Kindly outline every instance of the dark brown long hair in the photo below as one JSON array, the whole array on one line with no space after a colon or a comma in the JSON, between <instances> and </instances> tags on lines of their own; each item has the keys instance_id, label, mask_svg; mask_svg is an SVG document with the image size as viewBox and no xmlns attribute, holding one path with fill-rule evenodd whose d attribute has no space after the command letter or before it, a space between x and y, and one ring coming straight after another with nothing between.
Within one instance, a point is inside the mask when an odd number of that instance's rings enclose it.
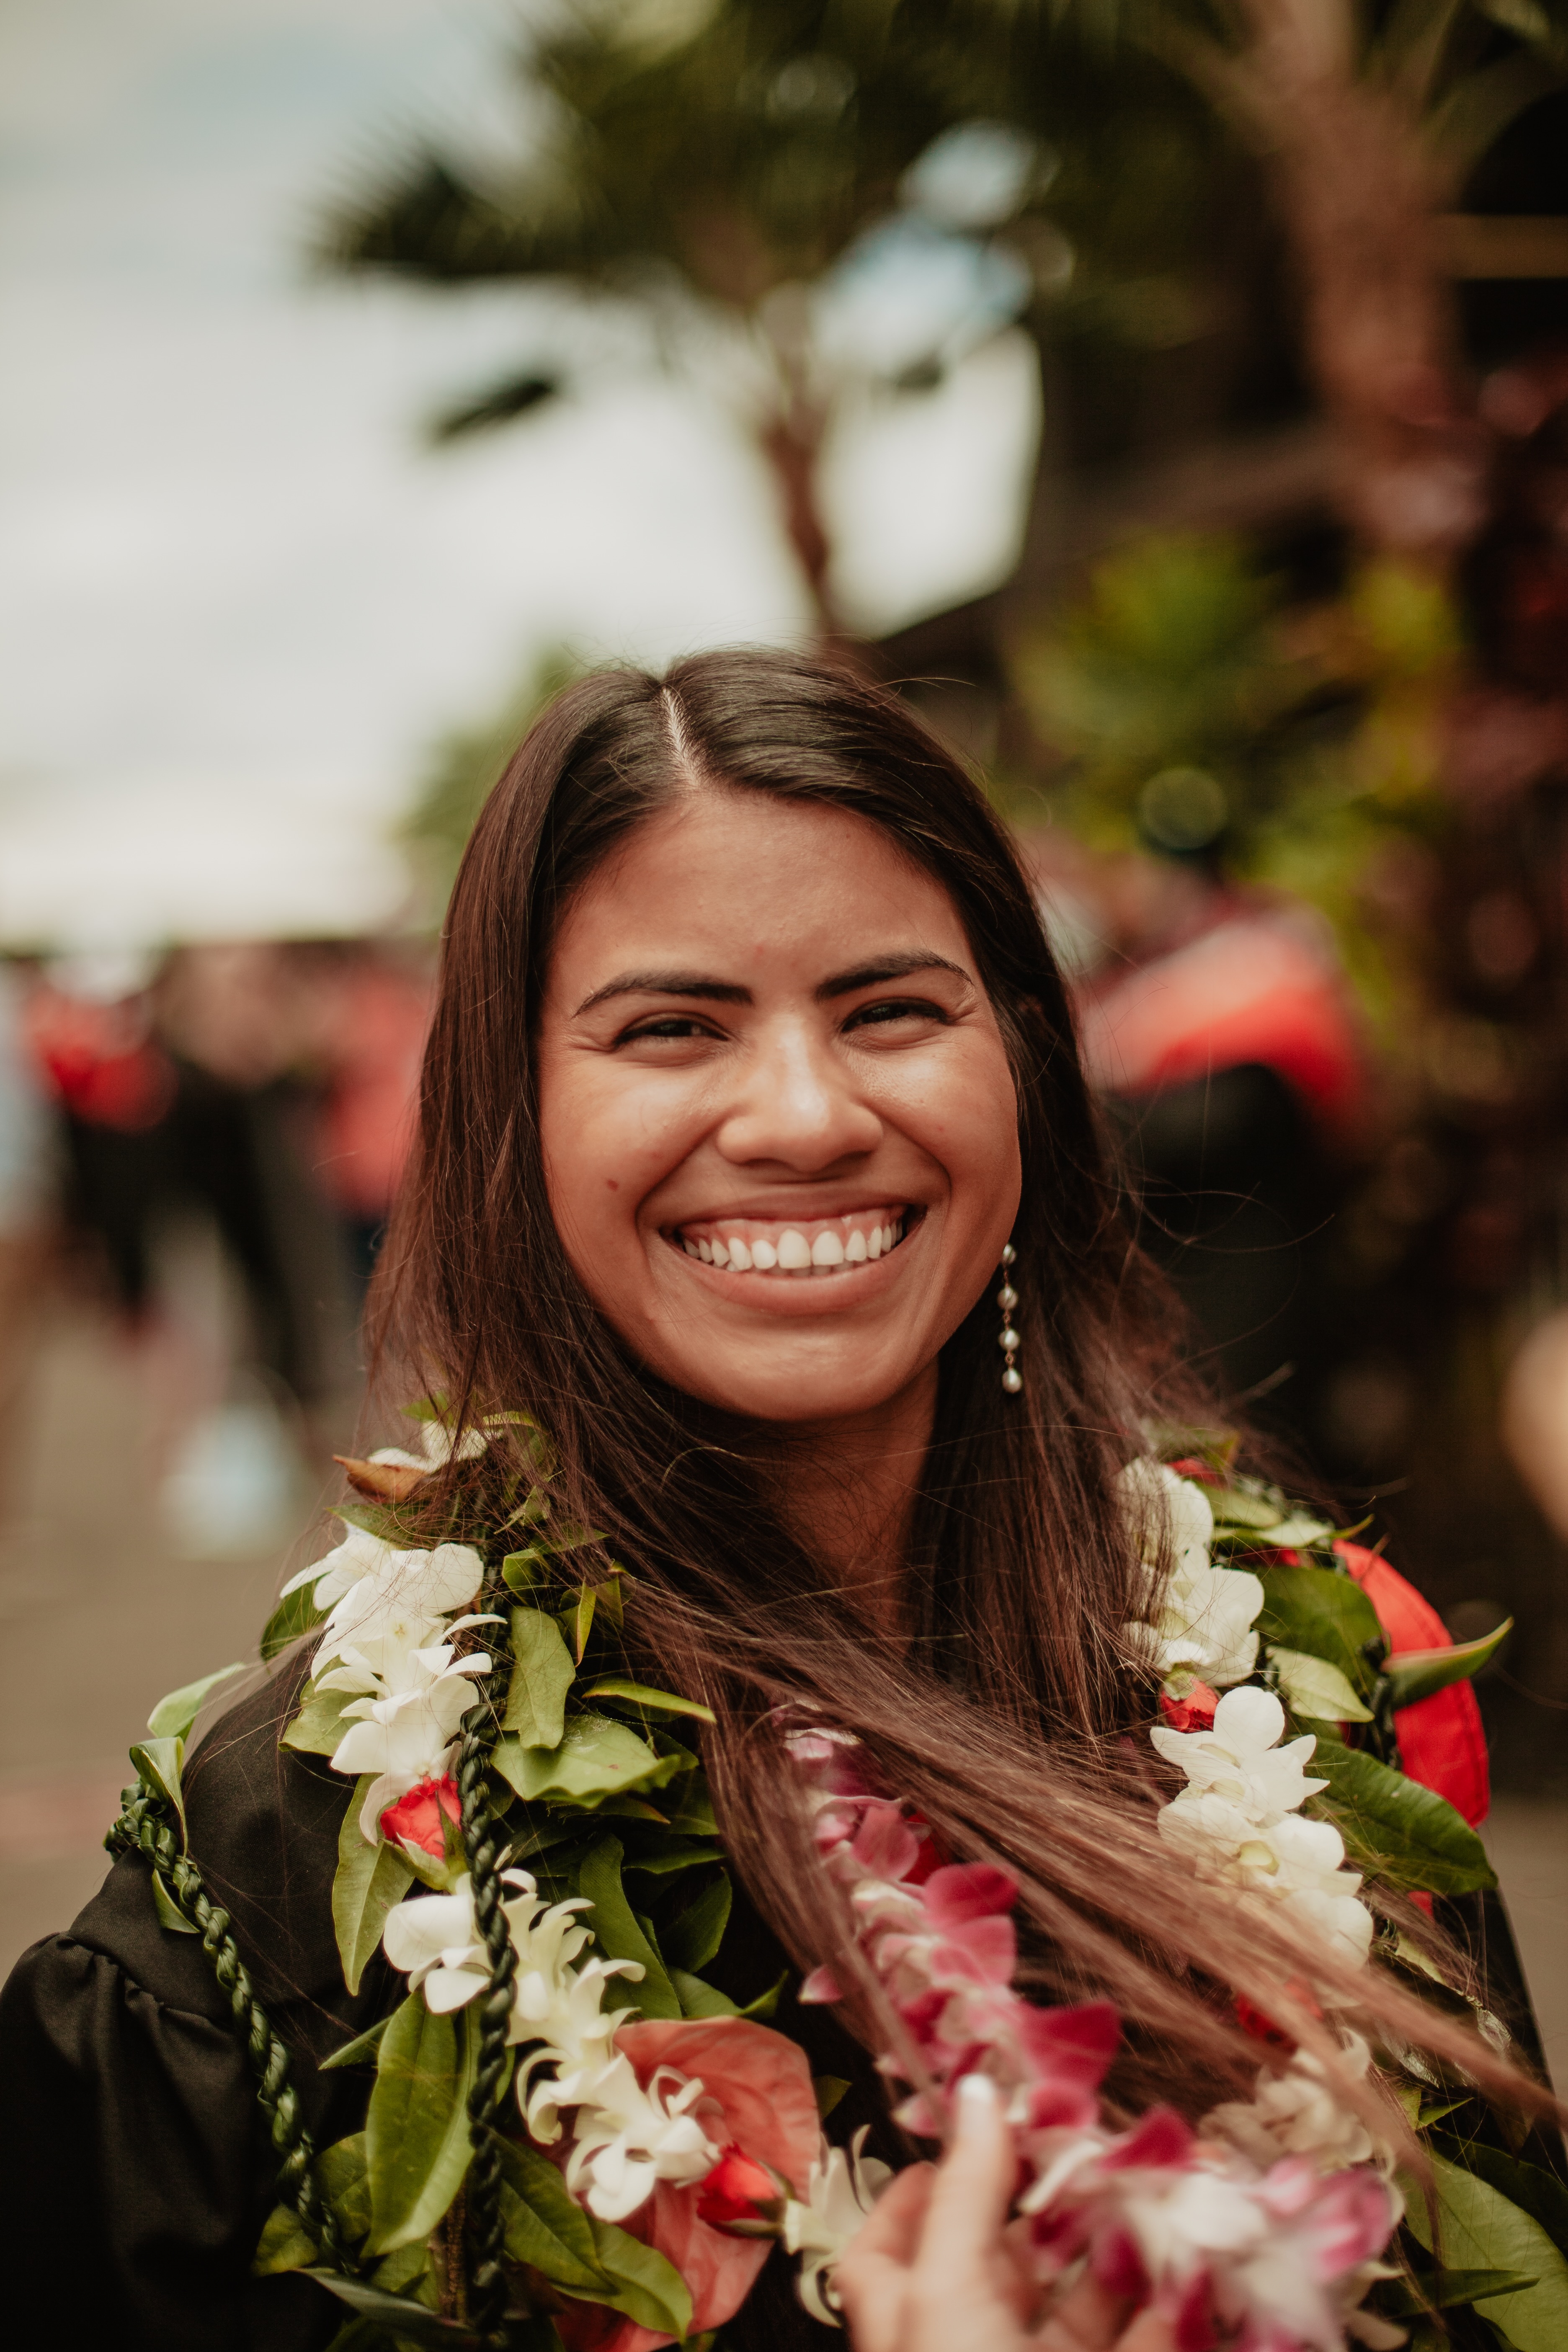
<instances>
[{"instance_id":1,"label":"dark brown long hair","mask_svg":"<svg viewBox=\"0 0 1568 2352\"><path fill-rule=\"evenodd\" d=\"M680 661L663 677L616 668L574 684L540 718L491 794L468 849L450 905L439 997L424 1066L416 1151L379 1275L372 1333L384 1378L444 1389L466 1415L501 1404L529 1411L554 1440L563 1507L598 1529L637 1580L631 1621L642 1664L716 1711L705 1754L730 1852L756 1905L803 1966L837 1953L844 1923L812 1853L781 1746L778 1709L803 1700L865 1743L885 1784L920 1808L948 1853L994 1857L1018 1874L1030 1979L1051 1999L1109 1993L1131 2022L1126 2095L1166 2095L1194 2113L1248 2083L1258 2055L1233 2024L1228 1989L1279 2014L1291 1979L1356 1998L1405 2037L1447 2046L1495 2082L1499 2063L1375 1971L1349 1970L1272 1917L1194 1880L1152 1829L1159 1788L1146 1740L1154 1685L1130 1656L1121 1629L1142 1601L1142 1573L1113 1484L1149 1412L1184 1381L1171 1302L1131 1242L1079 1066L1068 1000L1014 848L983 793L896 698L835 667L780 653L728 650ZM989 1289L942 1349L936 1417L908 1566L908 1647L871 1641L827 1570L771 1509L732 1423L660 1381L632 1357L569 1265L552 1223L542 1158L531 1044L554 934L571 895L635 826L679 796L704 787L825 803L876 824L939 879L958 909L1005 1036L1016 1088L1024 1184L1015 1238L1026 1380L1021 1396L1003 1394Z\"/></svg>"}]
</instances>

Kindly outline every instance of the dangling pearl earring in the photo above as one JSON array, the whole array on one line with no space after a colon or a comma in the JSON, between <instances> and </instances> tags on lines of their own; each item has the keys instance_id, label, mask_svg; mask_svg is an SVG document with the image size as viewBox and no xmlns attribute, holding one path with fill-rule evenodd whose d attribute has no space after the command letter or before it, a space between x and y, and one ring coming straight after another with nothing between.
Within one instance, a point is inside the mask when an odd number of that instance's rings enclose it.
<instances>
[{"instance_id":1,"label":"dangling pearl earring","mask_svg":"<svg viewBox=\"0 0 1568 2352\"><path fill-rule=\"evenodd\" d=\"M1007 1276L1007 1271L1016 1263L1016 1252L1010 1243L1004 1246L1001 1260L1004 1275L1003 1286L996 1295L996 1304L1003 1313L1004 1326L999 1335L998 1344L1005 1352L1005 1366L1002 1375L1002 1385L1005 1391L1016 1395L1024 1388L1023 1377L1016 1366L1015 1356L1021 1345L1021 1336L1012 1324L1012 1314L1018 1303L1018 1296Z\"/></svg>"}]
</instances>

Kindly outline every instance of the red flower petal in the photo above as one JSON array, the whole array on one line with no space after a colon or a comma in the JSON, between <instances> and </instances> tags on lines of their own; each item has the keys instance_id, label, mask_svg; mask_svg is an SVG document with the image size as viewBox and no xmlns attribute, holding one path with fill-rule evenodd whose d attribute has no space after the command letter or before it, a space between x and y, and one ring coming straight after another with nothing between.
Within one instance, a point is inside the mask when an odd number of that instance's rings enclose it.
<instances>
[{"instance_id":1,"label":"red flower petal","mask_svg":"<svg viewBox=\"0 0 1568 2352\"><path fill-rule=\"evenodd\" d=\"M1167 1725L1177 1732L1187 1733L1212 1728L1218 1702L1217 1694L1201 1683L1194 1683L1184 1700L1176 1700L1162 1694L1159 1705Z\"/></svg>"},{"instance_id":2,"label":"red flower petal","mask_svg":"<svg viewBox=\"0 0 1568 2352\"><path fill-rule=\"evenodd\" d=\"M930 1923L939 1931L953 1928L987 1916L1010 1912L1018 1894L1017 1882L1005 1872L986 1864L947 1864L934 1871L923 1885L922 1895Z\"/></svg>"},{"instance_id":3,"label":"red flower petal","mask_svg":"<svg viewBox=\"0 0 1568 2352\"><path fill-rule=\"evenodd\" d=\"M443 1817L456 1823L460 1820L460 1800L455 1780L449 1776L420 1782L380 1815L382 1835L389 1842L401 1842L422 1849L438 1861L444 1857L446 1847Z\"/></svg>"},{"instance_id":4,"label":"red flower petal","mask_svg":"<svg viewBox=\"0 0 1568 2352\"><path fill-rule=\"evenodd\" d=\"M696 2113L711 2137L731 2144L804 2195L818 2145L821 2126L805 2052L784 2036L752 2021L722 2017L715 2020L640 2021L621 2028L616 2045L645 2085L660 2066L670 2066L705 2084ZM699 2192L661 2181L648 2202L621 2226L664 2254L680 2273L693 2297L692 2334L720 2326L739 2310L770 2252L769 2240L738 2238L712 2226L699 2215ZM605 2336L579 2336L574 2314L562 2314L556 2323L572 2352L651 2352L674 2339L623 2319Z\"/></svg>"}]
</instances>

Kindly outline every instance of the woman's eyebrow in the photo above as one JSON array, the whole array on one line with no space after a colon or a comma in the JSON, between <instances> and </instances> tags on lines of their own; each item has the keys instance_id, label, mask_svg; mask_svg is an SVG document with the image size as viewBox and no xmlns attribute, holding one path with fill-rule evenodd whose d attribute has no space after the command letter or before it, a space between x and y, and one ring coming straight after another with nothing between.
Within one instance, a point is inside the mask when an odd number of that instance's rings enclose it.
<instances>
[{"instance_id":1,"label":"woman's eyebrow","mask_svg":"<svg viewBox=\"0 0 1568 2352\"><path fill-rule=\"evenodd\" d=\"M670 970L635 971L620 974L590 994L576 1007L575 1018L610 1000L631 993L670 995L732 1004L750 1004L753 1000L750 988L689 971ZM947 971L970 982L972 975L962 966L931 950L893 951L833 976L819 983L813 993L819 1002L830 1001L858 990L933 970Z\"/></svg>"},{"instance_id":2,"label":"woman's eyebrow","mask_svg":"<svg viewBox=\"0 0 1568 2352\"><path fill-rule=\"evenodd\" d=\"M919 950L888 954L855 967L821 982L814 992L817 1001L827 1001L871 986L934 970L949 971L970 982L973 976L962 966L932 951Z\"/></svg>"},{"instance_id":3,"label":"woman's eyebrow","mask_svg":"<svg viewBox=\"0 0 1568 2352\"><path fill-rule=\"evenodd\" d=\"M649 971L623 973L593 992L576 1008L575 1018L612 999L630 993L661 994L700 999L727 1003L744 1004L752 1002L750 989L695 972L678 971Z\"/></svg>"}]
</instances>

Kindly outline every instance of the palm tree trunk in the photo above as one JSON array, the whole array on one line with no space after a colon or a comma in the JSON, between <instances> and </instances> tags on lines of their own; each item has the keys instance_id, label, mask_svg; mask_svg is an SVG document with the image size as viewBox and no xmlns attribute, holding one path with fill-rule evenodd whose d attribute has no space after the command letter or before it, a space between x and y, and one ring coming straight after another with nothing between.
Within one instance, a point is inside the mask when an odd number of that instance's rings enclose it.
<instances>
[{"instance_id":1,"label":"palm tree trunk","mask_svg":"<svg viewBox=\"0 0 1568 2352\"><path fill-rule=\"evenodd\" d=\"M1362 73L1354 0L1238 0L1249 37L1238 53L1190 46L1167 51L1250 136L1272 178L1300 284L1306 360L1340 443L1339 488L1342 509L1367 547L1445 564L1476 534L1485 513L1487 445L1463 371L1457 305L1437 238L1436 214L1449 192L1423 140L1416 92Z\"/></svg>"}]
</instances>

